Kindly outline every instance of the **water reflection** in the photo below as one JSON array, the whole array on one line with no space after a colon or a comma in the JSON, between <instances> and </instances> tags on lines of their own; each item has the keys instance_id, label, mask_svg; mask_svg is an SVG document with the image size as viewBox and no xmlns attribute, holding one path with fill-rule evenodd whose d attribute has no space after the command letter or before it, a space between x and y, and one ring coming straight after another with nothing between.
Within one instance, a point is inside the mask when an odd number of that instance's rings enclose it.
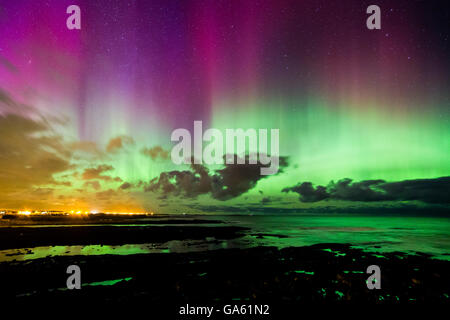
<instances>
[{"instance_id":1,"label":"water reflection","mask_svg":"<svg viewBox=\"0 0 450 320\"><path fill-rule=\"evenodd\" d=\"M294 246L305 246L320 243L347 243L366 251L383 253L397 251L410 254L421 252L432 255L436 258L450 260L450 236L448 230L450 230L450 219L446 218L418 217L388 217L352 215L348 216L254 216L250 217L216 216L210 218L225 221L227 225L234 225L248 227L249 231L240 238L228 240L221 240L210 237L203 240L175 240L162 243L107 245L48 246L29 248L0 250L0 261L19 261L36 259L55 256L98 255L112 254L117 255L124 255L158 253L180 253L235 248L246 248L258 246L275 246L279 248Z\"/></svg>"}]
</instances>

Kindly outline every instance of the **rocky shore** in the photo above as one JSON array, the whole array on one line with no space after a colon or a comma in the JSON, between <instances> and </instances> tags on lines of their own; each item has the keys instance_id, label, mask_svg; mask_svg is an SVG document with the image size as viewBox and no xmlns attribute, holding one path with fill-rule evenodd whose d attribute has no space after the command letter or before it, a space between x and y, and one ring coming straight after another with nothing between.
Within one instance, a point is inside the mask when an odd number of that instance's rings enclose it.
<instances>
[{"instance_id":1,"label":"rocky shore","mask_svg":"<svg viewBox=\"0 0 450 320\"><path fill-rule=\"evenodd\" d=\"M0 300L26 304L33 303L83 304L99 302L117 306L135 303L153 308L161 308L175 316L183 305L213 305L221 308L226 305L268 304L273 314L286 310L288 305L295 309L324 304L343 305L372 304L376 305L407 304L448 304L450 300L450 261L434 259L426 254L407 254L399 252L381 253L369 253L346 244L327 243L309 246L280 248L269 246L260 246L249 248L228 248L195 252L175 253L168 250L158 253L120 255L114 254L62 256L54 256L30 260L0 261L1 289ZM161 243L171 240L223 240L241 238L249 229L217 223L206 225L201 222L180 226L166 221L160 225L130 225L38 226L18 226L0 228L0 249L14 249L31 250L39 246L90 245L120 245L146 243ZM67 290L67 268L71 265L80 266L82 288L78 290ZM366 272L369 265L378 265L381 270L381 289L368 290L366 282L369 276ZM269 235L261 233L249 233L258 239Z\"/></svg>"},{"instance_id":2,"label":"rocky shore","mask_svg":"<svg viewBox=\"0 0 450 320\"><path fill-rule=\"evenodd\" d=\"M156 305L164 303L181 304L186 302L199 303L294 303L299 304L320 303L363 303L386 304L437 302L448 303L450 290L449 262L431 259L422 255L404 255L400 253L391 253L382 255L365 253L348 245L321 244L312 246L280 249L272 247L261 247L249 249L228 249L204 252L146 254L123 256L108 255L94 256L56 257L19 262L0 263L0 272L2 276L2 298L21 302L34 301L86 302L96 299L113 303L139 302ZM66 290L66 267L76 264L82 269L82 290ZM366 267L374 264L381 267L381 290L369 290L366 285Z\"/></svg>"}]
</instances>

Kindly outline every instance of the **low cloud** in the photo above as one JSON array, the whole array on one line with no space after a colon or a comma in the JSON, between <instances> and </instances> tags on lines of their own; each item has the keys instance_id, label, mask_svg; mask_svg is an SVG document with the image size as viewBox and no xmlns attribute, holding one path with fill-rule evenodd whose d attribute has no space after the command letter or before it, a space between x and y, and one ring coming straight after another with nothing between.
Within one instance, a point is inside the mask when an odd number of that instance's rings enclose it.
<instances>
[{"instance_id":1,"label":"low cloud","mask_svg":"<svg viewBox=\"0 0 450 320\"><path fill-rule=\"evenodd\" d=\"M149 157L153 160L155 160L159 158L164 160L168 160L169 158L169 151L164 150L161 146L156 146L152 148L145 148L141 150L141 153Z\"/></svg>"},{"instance_id":2,"label":"low cloud","mask_svg":"<svg viewBox=\"0 0 450 320\"><path fill-rule=\"evenodd\" d=\"M128 189L132 187L132 184L131 184L127 182L123 183L119 188L123 190L124 190Z\"/></svg>"},{"instance_id":3,"label":"low cloud","mask_svg":"<svg viewBox=\"0 0 450 320\"><path fill-rule=\"evenodd\" d=\"M305 202L315 202L323 200L329 198L329 195L325 187L321 186L314 188L311 182L305 182L292 187L283 189L282 192L294 192L300 194L300 201Z\"/></svg>"},{"instance_id":4,"label":"low cloud","mask_svg":"<svg viewBox=\"0 0 450 320\"><path fill-rule=\"evenodd\" d=\"M265 166L260 163L254 164L248 164L248 156L246 159L247 164L237 164L237 155L233 164L226 164L224 168L211 173L205 166L197 164L191 164L192 171L173 171L161 173L159 177L154 179L145 187L145 191L150 192L161 192L163 197L168 195L177 196L182 196L188 198L195 198L200 195L209 194L214 198L222 201L234 198L239 196L254 188L259 180L269 177L260 174L260 169ZM280 157L280 169L278 173L283 172L283 168L287 166L287 157Z\"/></svg>"},{"instance_id":5,"label":"low cloud","mask_svg":"<svg viewBox=\"0 0 450 320\"><path fill-rule=\"evenodd\" d=\"M114 167L110 165L102 164L104 165L99 165L96 167L90 168L86 168L81 175L81 179L84 180L101 180L109 182L122 182L123 180L119 177L112 177L108 175L105 175L105 172L113 171ZM75 178L76 177L80 176L79 175L78 173L74 173Z\"/></svg>"},{"instance_id":6,"label":"low cloud","mask_svg":"<svg viewBox=\"0 0 450 320\"><path fill-rule=\"evenodd\" d=\"M128 145L134 145L135 141L131 137L127 136L119 136L110 140L105 150L109 153L115 153L123 149Z\"/></svg>"},{"instance_id":7,"label":"low cloud","mask_svg":"<svg viewBox=\"0 0 450 320\"><path fill-rule=\"evenodd\" d=\"M113 166L109 165L100 165L94 168L88 168L83 171L81 178L84 180L91 180L98 179L107 181L111 181L113 179L109 176L103 175L103 173L110 171L114 169Z\"/></svg>"},{"instance_id":8,"label":"low cloud","mask_svg":"<svg viewBox=\"0 0 450 320\"><path fill-rule=\"evenodd\" d=\"M415 200L433 204L450 204L449 192L450 188L450 177L441 177L433 179L423 179L407 180L395 182L387 182L383 180L366 180L358 182L354 182L348 178L340 180L336 183L332 181L326 186L320 186L314 187L311 182L304 182L292 187L284 188L281 192L294 192L299 194L301 202L316 202L330 199L339 200L369 202L380 201L411 201Z\"/></svg>"},{"instance_id":9,"label":"low cloud","mask_svg":"<svg viewBox=\"0 0 450 320\"><path fill-rule=\"evenodd\" d=\"M265 197L261 200L261 204L268 204L272 202L273 201L269 198L271 197Z\"/></svg>"}]
</instances>

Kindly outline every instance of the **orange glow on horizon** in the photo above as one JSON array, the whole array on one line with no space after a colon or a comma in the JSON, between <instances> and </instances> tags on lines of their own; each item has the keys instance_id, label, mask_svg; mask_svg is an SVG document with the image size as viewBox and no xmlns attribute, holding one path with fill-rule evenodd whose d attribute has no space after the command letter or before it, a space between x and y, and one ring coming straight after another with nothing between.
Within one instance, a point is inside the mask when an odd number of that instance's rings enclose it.
<instances>
[{"instance_id":1,"label":"orange glow on horizon","mask_svg":"<svg viewBox=\"0 0 450 320\"><path fill-rule=\"evenodd\" d=\"M80 210L72 210L66 211L60 210L56 211L46 210L41 211L39 210L30 210L1 210L0 214L5 214L9 213L27 216L32 215L68 215L72 216L91 215L103 214L108 215L154 215L154 211L147 212L143 211L139 212L133 212L132 210L120 211L107 211L103 212L95 210L90 211Z\"/></svg>"}]
</instances>

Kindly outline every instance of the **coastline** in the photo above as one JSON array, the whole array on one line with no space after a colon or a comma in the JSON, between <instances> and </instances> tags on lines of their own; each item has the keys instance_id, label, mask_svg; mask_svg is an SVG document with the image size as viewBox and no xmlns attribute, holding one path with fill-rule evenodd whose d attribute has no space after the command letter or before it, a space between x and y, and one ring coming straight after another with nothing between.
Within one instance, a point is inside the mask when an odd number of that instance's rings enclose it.
<instances>
[{"instance_id":1,"label":"coastline","mask_svg":"<svg viewBox=\"0 0 450 320\"><path fill-rule=\"evenodd\" d=\"M413 303L448 303L450 291L450 261L435 259L429 254L417 252L413 255L402 252L368 252L351 244L322 243L313 245L280 247L260 244L253 247L227 247L186 252L180 251L162 250L158 253L133 251L125 255L120 255L111 250L95 255L87 253L67 256L59 255L21 261L12 256L10 261L0 261L0 273L3 277L1 298L5 301L14 301L20 303L53 301L86 303L98 299L116 304L141 303L157 306L165 304L202 303L216 304L233 303L270 303L274 306L281 303L305 305L313 303L355 303L384 304ZM246 227L233 225L226 221L207 219L161 219L151 218L147 225L135 225L138 221L131 219L117 219L113 225L103 219L93 226L89 218L86 225L71 226L66 223L52 227L37 225L0 227L0 248L23 250L30 247L45 246L53 247L78 245L82 248L91 245L160 244L172 240L186 241L189 250L189 241L224 243L240 239L249 234L257 239L268 238L284 240L285 236L257 232ZM67 277L66 268L70 265L77 265L81 268L82 290L68 290L65 285ZM382 275L381 290L369 290L365 282L370 275L365 272L370 265L380 265Z\"/></svg>"}]
</instances>

